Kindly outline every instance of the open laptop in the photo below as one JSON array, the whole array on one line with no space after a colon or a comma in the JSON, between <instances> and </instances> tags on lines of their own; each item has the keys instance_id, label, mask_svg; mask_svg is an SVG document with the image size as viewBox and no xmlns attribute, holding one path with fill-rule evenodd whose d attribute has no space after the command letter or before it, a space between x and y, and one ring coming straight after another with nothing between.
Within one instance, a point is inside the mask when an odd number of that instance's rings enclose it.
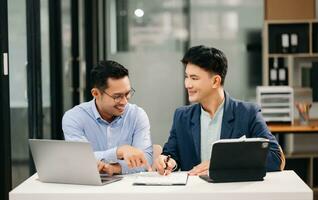
<instances>
[{"instance_id":1,"label":"open laptop","mask_svg":"<svg viewBox=\"0 0 318 200\"><path fill-rule=\"evenodd\" d=\"M216 142L212 145L212 152L210 161L209 176L201 176L199 177L209 182L226 182L249 181L262 181L266 174L266 160L269 149L269 140L262 138L249 138L245 139L228 139L220 140Z\"/></svg>"},{"instance_id":2,"label":"open laptop","mask_svg":"<svg viewBox=\"0 0 318 200\"><path fill-rule=\"evenodd\" d=\"M86 185L102 185L120 180L123 177L117 176L111 176L103 175L99 174L97 167L97 161L94 155L91 145L87 142L75 142L56 140L29 139L30 148L38 175L40 181L44 182L59 183L79 184Z\"/></svg>"}]
</instances>

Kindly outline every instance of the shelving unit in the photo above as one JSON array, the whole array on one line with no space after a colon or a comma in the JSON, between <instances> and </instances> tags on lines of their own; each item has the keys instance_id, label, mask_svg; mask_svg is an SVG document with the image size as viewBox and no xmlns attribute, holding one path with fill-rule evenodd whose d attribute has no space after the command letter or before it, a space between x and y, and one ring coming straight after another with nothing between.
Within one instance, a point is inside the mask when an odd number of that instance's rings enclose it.
<instances>
[{"instance_id":1,"label":"shelving unit","mask_svg":"<svg viewBox=\"0 0 318 200\"><path fill-rule=\"evenodd\" d=\"M276 68L278 59L282 60L288 71L287 76L287 81L286 85L305 91L303 87L302 77L303 63L318 62L318 20L310 19L306 20L265 20L263 30L263 85L266 86L270 85L270 69ZM314 137L316 137L318 133L317 121L316 119L314 131L311 126L299 126L296 121L294 124L279 126L273 126L269 129L277 136L279 142L283 148L283 151L286 152L286 169L291 169L296 171L296 172L313 190L318 192L318 151L314 151L302 153L296 151L292 153L288 153L288 144L293 138L294 142L303 133L310 133ZM296 49L289 48L288 52L283 52L282 34L289 34L289 46L290 44L290 35L294 32L298 37L298 45ZM275 58L276 66L274 66L274 60ZM274 130L276 127L280 130ZM296 89L295 92L295 99L296 97ZM281 134L282 132L288 134Z\"/></svg>"},{"instance_id":2,"label":"shelving unit","mask_svg":"<svg viewBox=\"0 0 318 200\"><path fill-rule=\"evenodd\" d=\"M293 21L285 20L264 20L263 37L263 85L269 85L269 71L271 62L275 58L279 58L284 60L284 64L287 66L288 72L288 86L301 86L300 83L294 82L294 72L297 60L301 60L318 61L318 20L291 20ZM280 46L281 44L281 35L285 33L293 33L297 34L298 41L298 45L295 50L285 53L283 53Z\"/></svg>"}]
</instances>

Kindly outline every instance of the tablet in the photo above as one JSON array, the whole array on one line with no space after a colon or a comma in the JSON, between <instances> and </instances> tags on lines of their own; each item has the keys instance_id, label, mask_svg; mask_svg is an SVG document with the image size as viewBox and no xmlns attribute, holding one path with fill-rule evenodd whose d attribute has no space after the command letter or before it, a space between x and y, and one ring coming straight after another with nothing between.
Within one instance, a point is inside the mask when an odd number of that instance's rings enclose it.
<instances>
[{"instance_id":1,"label":"tablet","mask_svg":"<svg viewBox=\"0 0 318 200\"><path fill-rule=\"evenodd\" d=\"M269 148L269 140L262 138L248 138L243 140L239 139L229 139L219 140L212 145L212 152L210 161L209 176L199 176L209 182L225 182L248 181L262 181L266 174L266 161Z\"/></svg>"}]
</instances>

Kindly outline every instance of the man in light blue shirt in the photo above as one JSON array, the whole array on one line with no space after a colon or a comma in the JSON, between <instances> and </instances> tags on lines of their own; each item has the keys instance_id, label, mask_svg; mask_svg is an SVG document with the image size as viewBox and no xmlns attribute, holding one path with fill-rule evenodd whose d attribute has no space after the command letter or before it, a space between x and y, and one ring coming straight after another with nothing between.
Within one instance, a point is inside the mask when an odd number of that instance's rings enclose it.
<instances>
[{"instance_id":1,"label":"man in light blue shirt","mask_svg":"<svg viewBox=\"0 0 318 200\"><path fill-rule=\"evenodd\" d=\"M135 91L130 85L128 74L128 70L118 63L111 61L101 61L91 72L91 79L93 88L91 92L94 98L93 100L81 104L66 112L63 117L62 124L65 140L72 141L86 141L90 142L98 162L98 167L101 172L105 172L110 175L115 174L123 174L132 173L149 170L152 163L152 144L150 134L150 126L148 117L144 110L136 105L127 103L133 95Z\"/></svg>"}]
</instances>

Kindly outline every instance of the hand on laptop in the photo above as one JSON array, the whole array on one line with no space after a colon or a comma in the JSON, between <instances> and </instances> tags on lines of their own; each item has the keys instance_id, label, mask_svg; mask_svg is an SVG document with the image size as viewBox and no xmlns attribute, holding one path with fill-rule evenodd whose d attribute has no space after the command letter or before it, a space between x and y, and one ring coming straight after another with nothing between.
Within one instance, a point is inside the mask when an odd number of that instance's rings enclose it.
<instances>
[{"instance_id":1,"label":"hand on laptop","mask_svg":"<svg viewBox=\"0 0 318 200\"><path fill-rule=\"evenodd\" d=\"M160 155L154 162L155 169L157 170L159 174L164 175L168 175L172 172L176 165L176 161L170 157L169 157L165 155Z\"/></svg>"},{"instance_id":2,"label":"hand on laptop","mask_svg":"<svg viewBox=\"0 0 318 200\"><path fill-rule=\"evenodd\" d=\"M125 160L129 168L142 167L147 167L145 168L149 171L151 171L151 168L147 161L147 160L145 157L144 152L136 148L129 145L124 145L117 148L117 158Z\"/></svg>"},{"instance_id":3,"label":"hand on laptop","mask_svg":"<svg viewBox=\"0 0 318 200\"><path fill-rule=\"evenodd\" d=\"M193 169L189 171L188 174L191 175L207 175L208 173L209 168L210 164L210 160L205 160L207 161L204 161L198 165L192 168Z\"/></svg>"},{"instance_id":4,"label":"hand on laptop","mask_svg":"<svg viewBox=\"0 0 318 200\"><path fill-rule=\"evenodd\" d=\"M121 168L120 164L117 163L113 164L109 164L102 161L98 161L98 171L101 173L106 173L110 176L111 176L115 174L120 174L121 172Z\"/></svg>"}]
</instances>

